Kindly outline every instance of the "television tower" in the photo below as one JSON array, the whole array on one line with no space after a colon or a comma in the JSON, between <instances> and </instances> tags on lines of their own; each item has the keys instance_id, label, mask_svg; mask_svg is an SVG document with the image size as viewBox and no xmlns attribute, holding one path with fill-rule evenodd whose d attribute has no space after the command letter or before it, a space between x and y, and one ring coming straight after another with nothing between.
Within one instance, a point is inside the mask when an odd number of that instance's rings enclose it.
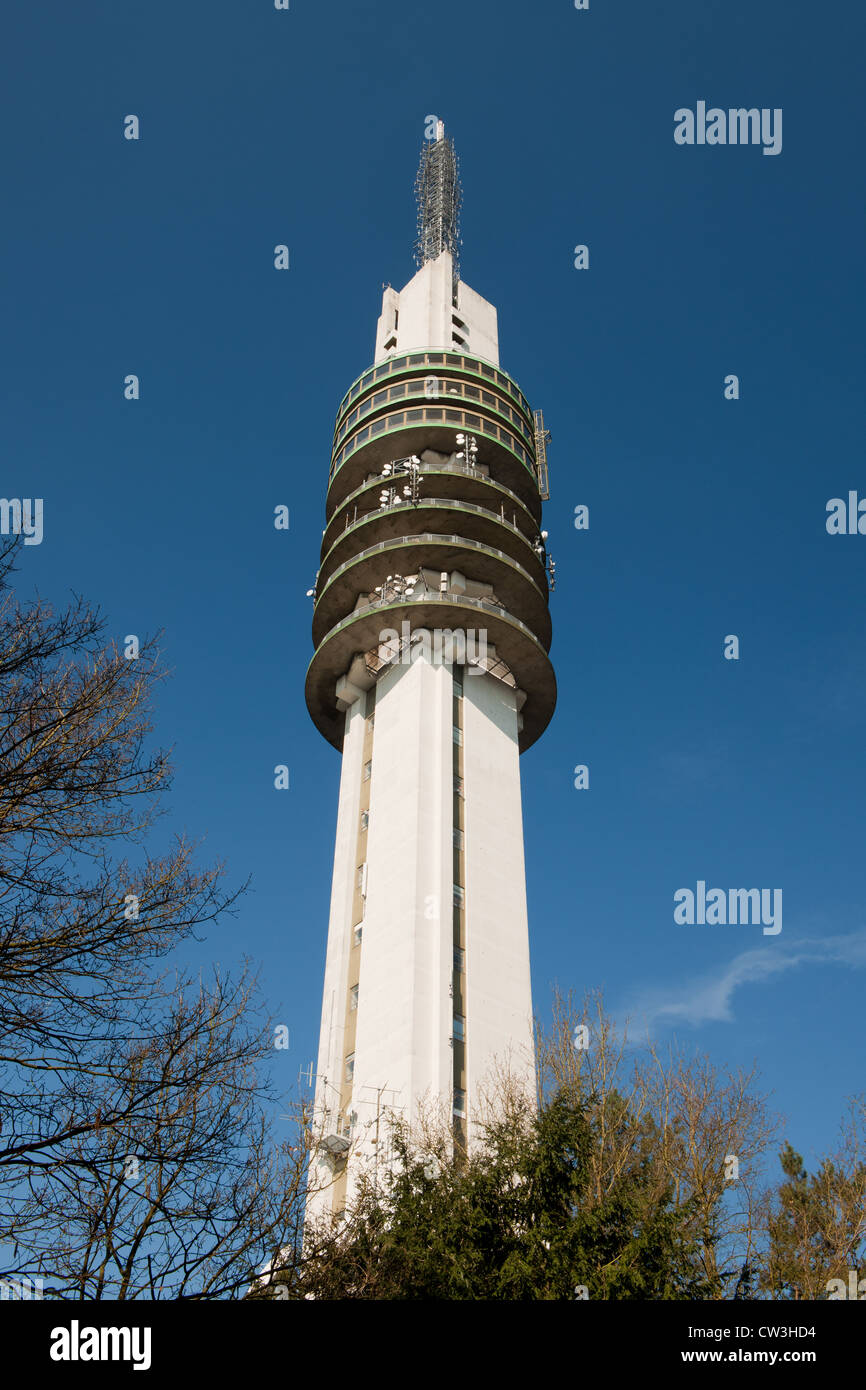
<instances>
[{"instance_id":1,"label":"television tower","mask_svg":"<svg viewBox=\"0 0 866 1390\"><path fill-rule=\"evenodd\" d=\"M458 277L460 181L454 148L440 121L423 146L418 177L417 272L401 291L384 289L373 364L350 386L337 410L313 620L315 652L306 679L306 702L316 727L343 755L314 1108L317 1143L314 1178L329 1185L309 1198L308 1215L342 1211L363 1177L378 1182L387 1166L387 1115L413 1120L420 1105L439 1104L452 1119L455 1144L471 1144L479 1097L497 1069L505 1069L535 1096L534 1051L518 753L532 745L551 720L556 696L548 596L553 574L541 526L541 502L547 495L546 430L513 378L499 367L497 309Z\"/></svg>"}]
</instances>

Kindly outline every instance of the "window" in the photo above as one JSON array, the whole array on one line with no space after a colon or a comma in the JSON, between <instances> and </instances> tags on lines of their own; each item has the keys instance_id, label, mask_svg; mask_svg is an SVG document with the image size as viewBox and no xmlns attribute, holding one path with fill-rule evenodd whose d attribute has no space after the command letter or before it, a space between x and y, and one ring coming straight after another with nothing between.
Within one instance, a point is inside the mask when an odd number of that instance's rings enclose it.
<instances>
[{"instance_id":1,"label":"window","mask_svg":"<svg viewBox=\"0 0 866 1390\"><path fill-rule=\"evenodd\" d=\"M462 830L455 827L453 830L453 847L461 851L464 847L464 835Z\"/></svg>"},{"instance_id":2,"label":"window","mask_svg":"<svg viewBox=\"0 0 866 1390\"><path fill-rule=\"evenodd\" d=\"M360 828L363 833L368 829L369 819L369 810L362 810L360 818Z\"/></svg>"},{"instance_id":3,"label":"window","mask_svg":"<svg viewBox=\"0 0 866 1390\"><path fill-rule=\"evenodd\" d=\"M453 733L453 742L458 745L462 745L463 739L462 731L458 726L453 726L452 735Z\"/></svg>"},{"instance_id":4,"label":"window","mask_svg":"<svg viewBox=\"0 0 866 1390\"><path fill-rule=\"evenodd\" d=\"M465 900L465 894L464 889L461 885L454 884L453 889L453 904L456 906L463 907Z\"/></svg>"},{"instance_id":5,"label":"window","mask_svg":"<svg viewBox=\"0 0 866 1390\"><path fill-rule=\"evenodd\" d=\"M455 1086L453 1100L453 1114L463 1117L466 1113L466 1102L465 1091Z\"/></svg>"},{"instance_id":6,"label":"window","mask_svg":"<svg viewBox=\"0 0 866 1390\"><path fill-rule=\"evenodd\" d=\"M461 1015L454 1015L453 1022L453 1036L456 1041L461 1041L465 1040L465 1016Z\"/></svg>"},{"instance_id":7,"label":"window","mask_svg":"<svg viewBox=\"0 0 866 1390\"><path fill-rule=\"evenodd\" d=\"M464 973L465 969L465 949L458 946L453 947L453 968L456 973Z\"/></svg>"},{"instance_id":8,"label":"window","mask_svg":"<svg viewBox=\"0 0 866 1390\"><path fill-rule=\"evenodd\" d=\"M345 1062L345 1079L349 1082L353 1080L354 1070L355 1054L353 1053L347 1056Z\"/></svg>"},{"instance_id":9,"label":"window","mask_svg":"<svg viewBox=\"0 0 866 1390\"><path fill-rule=\"evenodd\" d=\"M455 776L453 780L453 788L455 796L464 797L464 783L463 778L459 776Z\"/></svg>"},{"instance_id":10,"label":"window","mask_svg":"<svg viewBox=\"0 0 866 1390\"><path fill-rule=\"evenodd\" d=\"M364 767L363 776L363 780L366 781L370 779L371 775L372 765L372 761L370 760L365 763Z\"/></svg>"},{"instance_id":11,"label":"window","mask_svg":"<svg viewBox=\"0 0 866 1390\"><path fill-rule=\"evenodd\" d=\"M356 984L350 988L349 997L349 1008L351 1012L357 1010L358 1005L359 985Z\"/></svg>"},{"instance_id":12,"label":"window","mask_svg":"<svg viewBox=\"0 0 866 1390\"><path fill-rule=\"evenodd\" d=\"M360 946L362 939L362 924L359 924L354 927L353 934L353 946Z\"/></svg>"},{"instance_id":13,"label":"window","mask_svg":"<svg viewBox=\"0 0 866 1390\"><path fill-rule=\"evenodd\" d=\"M364 862L357 866L356 875L356 885L360 892L362 897L366 897L367 879L367 864Z\"/></svg>"}]
</instances>

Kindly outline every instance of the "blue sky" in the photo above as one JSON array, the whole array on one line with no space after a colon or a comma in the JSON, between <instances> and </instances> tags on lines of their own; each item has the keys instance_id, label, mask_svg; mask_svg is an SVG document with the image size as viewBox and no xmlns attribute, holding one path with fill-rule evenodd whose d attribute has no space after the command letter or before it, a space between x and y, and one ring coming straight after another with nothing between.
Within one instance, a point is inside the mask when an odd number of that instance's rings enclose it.
<instances>
[{"instance_id":1,"label":"blue sky","mask_svg":"<svg viewBox=\"0 0 866 1390\"><path fill-rule=\"evenodd\" d=\"M866 487L863 447L862 13L850 4L672 0L671 5L442 0L436 7L294 0L286 13L264 0L64 4L54 0L9 11L4 41L3 495L44 498L45 540L24 552L20 583L60 603L71 588L100 603L116 636L162 630L171 679L158 697L157 737L174 747L176 782L154 848L175 828L206 836L203 857L227 859L231 881L254 880L240 915L210 933L202 958L259 960L268 1000L291 1031L287 1086L316 1051L340 760L308 721L303 692L334 410L351 381L370 364L383 281L401 286L412 274L413 180L426 115L437 113L456 140L464 181L463 276L499 309L501 360L551 426L551 499L545 515L558 576L553 608L559 707L548 733L522 760L534 1000L544 1018L552 989L604 988L609 1005L734 1067L755 1062L806 1161L831 1144L847 1095L864 1090L864 574L866 537L826 535L826 501ZM697 104L783 108L783 149L676 146L673 112ZM783 888L784 928L676 926L673 893L702 879L712 886ZM291 791L273 790L274 764L290 765ZM274 244L290 246L291 271L273 270ZM123 400L125 374L140 375L141 400ZM574 764L590 766L590 790L573 789ZM126 114L140 116L140 141L122 139ZM740 636L740 661L722 659L727 633ZM288 534L271 526L278 503L292 512ZM590 270L574 270L575 244L590 246ZM723 399L726 374L740 376L740 400ZM571 524L578 503L590 506L589 532Z\"/></svg>"}]
</instances>

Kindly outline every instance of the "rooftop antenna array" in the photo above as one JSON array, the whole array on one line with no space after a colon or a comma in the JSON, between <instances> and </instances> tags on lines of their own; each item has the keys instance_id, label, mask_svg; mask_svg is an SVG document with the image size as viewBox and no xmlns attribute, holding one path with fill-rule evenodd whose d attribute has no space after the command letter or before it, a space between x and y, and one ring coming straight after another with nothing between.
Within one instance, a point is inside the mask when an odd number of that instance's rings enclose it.
<instances>
[{"instance_id":1,"label":"rooftop antenna array","mask_svg":"<svg viewBox=\"0 0 866 1390\"><path fill-rule=\"evenodd\" d=\"M462 197L457 158L453 141L444 135L444 123L437 119L435 140L424 140L415 186L417 206L417 235L415 245L415 260L419 267L436 259L444 250L451 253L453 266L452 291L455 304L459 277L459 213Z\"/></svg>"}]
</instances>

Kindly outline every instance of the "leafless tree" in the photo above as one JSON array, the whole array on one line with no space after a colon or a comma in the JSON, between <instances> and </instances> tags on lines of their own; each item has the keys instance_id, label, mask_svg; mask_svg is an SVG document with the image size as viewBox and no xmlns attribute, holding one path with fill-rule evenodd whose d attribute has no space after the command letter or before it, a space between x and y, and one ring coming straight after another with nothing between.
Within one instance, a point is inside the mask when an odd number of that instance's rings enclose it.
<instances>
[{"instance_id":1,"label":"leafless tree","mask_svg":"<svg viewBox=\"0 0 866 1390\"><path fill-rule=\"evenodd\" d=\"M651 1038L636 1046L605 1010L602 994L596 990L577 1003L573 996L555 995L551 1028L538 1030L539 1085L544 1091L560 1085L589 1099L598 1142L593 1158L596 1196L599 1203L627 1168L639 1162L649 1164L655 1175L654 1193L670 1189L677 1207L689 1203L704 1276L718 1288L720 1297L732 1296L745 1271L754 1268L758 1259L759 1210L765 1200L765 1163L780 1123L768 1110L767 1098L756 1091L757 1070L730 1072L704 1057L673 1047L665 1053Z\"/></svg>"},{"instance_id":2,"label":"leafless tree","mask_svg":"<svg viewBox=\"0 0 866 1390\"><path fill-rule=\"evenodd\" d=\"M290 1144L274 1145L267 1117L274 1105L266 1073L274 1042L256 1014L254 982L246 972L235 983L218 973L207 987L166 971L169 954L235 905L237 895L223 888L223 866L196 868L191 843L179 838L162 856L148 854L147 843L172 771L165 751L150 747L152 698L162 675L156 641L144 641L131 659L105 638L105 622L79 597L58 613L41 597L22 604L9 586L16 551L9 544L0 554L0 1239L14 1252L7 1271L46 1275L57 1295L70 1297L231 1296L258 1265L295 1238L305 1158L304 1125Z\"/></svg>"}]
</instances>

